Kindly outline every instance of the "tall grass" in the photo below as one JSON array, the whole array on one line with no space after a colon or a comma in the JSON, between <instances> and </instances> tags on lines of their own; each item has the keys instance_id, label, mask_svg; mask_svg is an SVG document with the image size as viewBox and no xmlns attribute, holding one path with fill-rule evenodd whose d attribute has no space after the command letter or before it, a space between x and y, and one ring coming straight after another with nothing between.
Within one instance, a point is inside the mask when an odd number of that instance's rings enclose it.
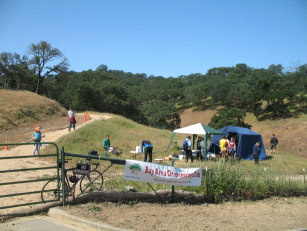
<instances>
[{"instance_id":1,"label":"tall grass","mask_svg":"<svg viewBox=\"0 0 307 231\"><path fill-rule=\"evenodd\" d=\"M221 162L220 164L216 165L214 169L203 172L203 178L201 187L183 187L182 190L193 191L205 194L208 201L216 203L225 200L241 200L245 199L252 200L261 199L272 196L283 196L306 195L307 191L307 184L300 179L290 178L273 169L265 169L265 170L258 168L251 168L247 171L244 167L233 166L227 163Z\"/></svg>"}]
</instances>

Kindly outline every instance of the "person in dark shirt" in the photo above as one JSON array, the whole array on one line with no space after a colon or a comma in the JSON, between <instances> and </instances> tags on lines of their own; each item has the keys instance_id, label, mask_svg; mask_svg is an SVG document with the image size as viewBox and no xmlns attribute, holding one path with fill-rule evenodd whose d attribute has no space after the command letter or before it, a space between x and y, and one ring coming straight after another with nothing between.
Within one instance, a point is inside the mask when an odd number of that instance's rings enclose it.
<instances>
[{"instance_id":1,"label":"person in dark shirt","mask_svg":"<svg viewBox=\"0 0 307 231\"><path fill-rule=\"evenodd\" d=\"M188 162L188 159L191 158L191 162L193 163L192 147L192 144L190 138L191 140L191 136L189 136L184 140L183 145L183 149L185 153L186 157L186 162Z\"/></svg>"},{"instance_id":2,"label":"person in dark shirt","mask_svg":"<svg viewBox=\"0 0 307 231\"><path fill-rule=\"evenodd\" d=\"M259 155L261 150L260 146L260 142L258 142L254 145L253 150L253 154L255 162L255 164L259 164Z\"/></svg>"},{"instance_id":3,"label":"person in dark shirt","mask_svg":"<svg viewBox=\"0 0 307 231\"><path fill-rule=\"evenodd\" d=\"M271 155L274 154L275 156L276 149L277 143L278 145L278 140L276 136L274 135L276 134L272 134L271 140L270 141Z\"/></svg>"},{"instance_id":4,"label":"person in dark shirt","mask_svg":"<svg viewBox=\"0 0 307 231\"><path fill-rule=\"evenodd\" d=\"M149 140L143 140L141 144L141 151L144 152L144 162L152 162L152 156L153 146Z\"/></svg>"}]
</instances>

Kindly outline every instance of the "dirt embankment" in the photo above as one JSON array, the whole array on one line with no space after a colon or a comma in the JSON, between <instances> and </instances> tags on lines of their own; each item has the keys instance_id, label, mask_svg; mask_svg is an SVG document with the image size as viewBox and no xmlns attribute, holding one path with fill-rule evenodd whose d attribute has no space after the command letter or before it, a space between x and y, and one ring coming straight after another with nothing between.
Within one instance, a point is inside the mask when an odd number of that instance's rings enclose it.
<instances>
[{"instance_id":1,"label":"dirt embankment","mask_svg":"<svg viewBox=\"0 0 307 231\"><path fill-rule=\"evenodd\" d=\"M43 128L45 132L59 129L67 126L66 110L58 102L31 92L27 91L8 90L0 89L0 143L23 142L30 139L35 125L37 125Z\"/></svg>"},{"instance_id":2,"label":"dirt embankment","mask_svg":"<svg viewBox=\"0 0 307 231\"><path fill-rule=\"evenodd\" d=\"M64 209L71 214L94 221L108 224L117 227L136 230L166 230L170 231L185 230L260 230L307 230L307 197L301 197L299 198L275 198L254 202L229 202L222 204L203 204L199 205L173 204L166 204L162 205L158 204L140 203L135 204L135 200L125 204L117 204L109 202L101 204L95 203L91 203L67 207Z\"/></svg>"}]
</instances>

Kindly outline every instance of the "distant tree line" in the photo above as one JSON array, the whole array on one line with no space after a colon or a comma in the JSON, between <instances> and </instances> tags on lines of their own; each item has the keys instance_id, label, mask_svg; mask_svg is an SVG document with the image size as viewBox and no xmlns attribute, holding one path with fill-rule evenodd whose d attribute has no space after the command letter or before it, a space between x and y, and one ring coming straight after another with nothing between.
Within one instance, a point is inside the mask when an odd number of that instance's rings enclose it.
<instances>
[{"instance_id":1,"label":"distant tree line","mask_svg":"<svg viewBox=\"0 0 307 231\"><path fill-rule=\"evenodd\" d=\"M294 70L286 72L281 65L272 65L267 68L256 69L249 67L245 64L238 64L234 67L224 67L212 68L205 74L196 73L185 76L165 78L161 76L148 76L143 73L135 74L118 70L110 70L104 63L95 69L80 72L68 71L68 63L62 52L45 41L30 45L26 55L7 52L0 53L0 86L3 88L29 90L53 99L61 103L66 108L72 107L76 110L90 110L113 113L122 115L141 123L155 127L171 129L178 127L180 123L179 110L196 106L203 110L208 109L219 109L209 124L217 129L229 124L250 127L243 121L247 111L252 113L260 120L290 117L306 110L307 64L297 66Z\"/></svg>"}]
</instances>

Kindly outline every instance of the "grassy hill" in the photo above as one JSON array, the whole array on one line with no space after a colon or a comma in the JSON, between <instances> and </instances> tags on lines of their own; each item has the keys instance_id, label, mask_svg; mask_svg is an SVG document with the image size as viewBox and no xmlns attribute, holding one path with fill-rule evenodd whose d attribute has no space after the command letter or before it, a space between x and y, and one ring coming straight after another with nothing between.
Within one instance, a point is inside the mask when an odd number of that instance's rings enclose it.
<instances>
[{"instance_id":1,"label":"grassy hill","mask_svg":"<svg viewBox=\"0 0 307 231\"><path fill-rule=\"evenodd\" d=\"M26 91L0 90L0 142L18 142L28 140L33 130L34 125L37 124L43 128L43 132L67 127L66 110L56 102L45 97ZM113 115L112 119L96 122L64 137L58 144L65 147L68 152L83 153L87 153L91 149L99 150L99 153L103 153L101 142L108 133L111 137L112 146L120 148L125 152L120 158L132 159L133 155L129 152L135 150L135 146L139 146L143 139L148 139L152 141L156 153L153 158L164 158L166 155L165 150L171 136L171 131L147 127L120 116ZM279 157L281 166L286 166L284 162L291 159L294 166L301 162L298 166L304 165L300 157L306 158L306 139L307 117L305 114L297 118L292 118L280 120L266 121L257 121L253 114L248 114L245 121L253 125L252 129L262 135L268 155L269 153L268 143L272 133L276 134L280 141L278 148L278 154L273 162L274 164ZM181 112L182 126L188 125L200 122L208 124L214 112L213 110L201 111L191 108ZM176 134L175 144L168 154L173 153L180 153L179 149L185 136ZM143 159L140 153L137 159Z\"/></svg>"},{"instance_id":2,"label":"grassy hill","mask_svg":"<svg viewBox=\"0 0 307 231\"><path fill-rule=\"evenodd\" d=\"M307 115L305 114L300 115L298 118L292 118L276 120L257 121L256 117L252 113L248 113L244 121L252 125L252 130L262 135L263 140L268 154L269 154L269 143L272 133L275 133L279 140L278 151L281 152L285 152L297 155L303 157L307 158L307 132L306 134L307 126ZM202 122L200 123L208 124L215 111L211 110L201 111L196 108L190 108L181 112L181 126L187 126L192 124Z\"/></svg>"},{"instance_id":3,"label":"grassy hill","mask_svg":"<svg viewBox=\"0 0 307 231\"><path fill-rule=\"evenodd\" d=\"M111 146L119 148L123 151L123 154L117 158L131 159L135 156L129 152L136 149L136 146L140 146L143 139L150 140L154 146L154 158L161 158L165 156L165 150L171 137L172 132L168 130L149 127L140 124L118 115L112 115L112 118L94 122L64 137L58 143L59 146L64 146L67 152L87 154L91 150L97 150L99 154L104 153L102 142L106 135L110 135ZM185 136L183 135L177 135L174 143L169 153L179 152L178 148L180 147ZM137 159L141 160L144 156L139 153Z\"/></svg>"},{"instance_id":4,"label":"grassy hill","mask_svg":"<svg viewBox=\"0 0 307 231\"><path fill-rule=\"evenodd\" d=\"M62 122L68 123L62 119L66 114L66 110L55 101L47 98L28 91L6 90L0 88L0 142L19 142L27 140L36 124L43 127L44 131L49 130L56 129L65 125Z\"/></svg>"},{"instance_id":5,"label":"grassy hill","mask_svg":"<svg viewBox=\"0 0 307 231\"><path fill-rule=\"evenodd\" d=\"M200 167L209 169L214 171L214 177L209 177L204 180L201 187L176 187L176 189L201 193L207 193L208 201L218 202L226 198L229 194L236 198L255 199L263 198L273 195L294 195L296 192L301 193L306 191L306 187L302 180L303 173L302 170L306 165L306 159L288 153L277 153L279 154L265 161L261 161L260 165L254 165L253 161L227 162L221 161L216 162L212 161L201 162L196 160L193 164L190 162L186 163L180 160L175 161L175 167ZM106 135L110 135L111 142L111 146L121 148L124 152L119 156L108 153L110 158L130 159L134 159L134 155L129 152L140 144L143 139L147 139L151 140L154 146L154 152L153 159L158 158L163 158L167 155L165 151L170 139L172 132L167 130L153 128L142 125L120 116L112 115L112 117L106 120L95 121L61 138L57 143L60 147L64 147L66 152L82 154L86 154L91 150L97 150L100 156L103 156L104 152L102 145L102 141ZM124 192L127 185L135 187L139 191L153 191L145 182L127 181L123 179L124 166L118 165L114 165L111 169L104 173L104 190L109 191L119 190ZM179 153L183 140L185 136L177 134L174 140L175 142L168 154ZM74 167L76 163L81 163L86 160L77 158L69 158L68 166ZM97 170L103 171L109 166L109 161L99 161L100 165ZM160 189L169 190L171 186L160 184L154 184L156 190ZM47 154L52 152L53 147L49 147L44 153ZM136 160L143 160L143 154L138 154ZM163 164L171 164L166 159ZM290 176L291 178L291 185L289 182ZM265 166L266 172L263 171Z\"/></svg>"},{"instance_id":6,"label":"grassy hill","mask_svg":"<svg viewBox=\"0 0 307 231\"><path fill-rule=\"evenodd\" d=\"M291 182L291 188L286 177L290 175L295 179L302 176L302 169L306 167L306 159L290 152L282 150L285 144L281 144L277 155L255 166L252 161L230 162L220 162L208 161L204 162L196 161L193 164L178 160L175 166L182 167L199 166L205 168L214 169L215 177L207 184L203 183L201 187L185 187L181 190L188 190L201 193L208 192L208 200L217 202L227 197L229 193L242 198L248 190L248 198L255 199L270 195L293 195L293 192L305 192L306 188L302 181L296 182ZM165 153L172 131L144 126L121 116L112 115L110 119L91 122L56 141L59 147L65 147L66 152L86 154L94 148L102 157L104 152L102 145L102 141L106 135L110 135L111 141L111 146L119 148L124 152L119 156L109 154L111 158L131 159L135 158L129 151L135 150L135 146L139 146L143 139L151 140L154 146L154 153L153 158L163 158L169 154L179 153L185 135L176 135L174 142L169 153ZM0 90L0 108L3 127L0 133L0 139L3 143L6 139L10 142L24 141L31 135L34 125L38 124L43 127L43 132L54 129L64 128L67 124L66 110L53 101L29 92ZM305 129L306 116L296 119L262 122L253 121L250 114L247 119L254 126L254 130L259 129L261 134L275 132L283 143L284 137L295 136L300 129ZM140 182L127 182L122 179L123 167L116 165L104 174L105 182L104 190L124 190L124 186L128 184L137 188L141 191L152 191L148 185ZM182 113L183 125L199 122L208 123L209 115L213 115L214 111L198 112L198 116L190 109ZM43 153L53 153L55 147L47 146ZM75 162L85 162L74 157L69 163L73 167ZM102 161L99 170L104 170L109 162ZM155 189L169 189L169 186L159 185ZM291 126L286 132L278 133L286 126ZM143 154L138 154L136 160L143 160ZM261 178L254 179L253 176L265 176ZM263 168L268 167L265 175ZM304 139L305 133L300 136ZM168 160L163 163L169 164Z\"/></svg>"},{"instance_id":7,"label":"grassy hill","mask_svg":"<svg viewBox=\"0 0 307 231\"><path fill-rule=\"evenodd\" d=\"M56 143L61 147L65 147L65 151L71 153L87 154L91 150L97 150L102 157L104 152L102 145L102 141L106 135L110 135L111 142L111 146L119 148L124 152L119 156L108 153L110 158L133 159L134 155L129 152L136 149L134 148L140 145L143 139L147 139L151 141L154 146L154 152L153 159L162 158L171 154L175 153L179 154L185 135L176 134L173 144L167 154L166 151L172 132L168 130L149 127L142 125L121 116L112 115L112 119L97 121L87 125L65 136ZM286 170L288 174L296 174L301 173L302 169L306 167L307 162L305 158L300 157L295 154L279 151L277 155L263 162L258 166L255 167L263 171L263 166L278 171L282 171ZM216 162L203 162L195 161L193 165L196 166L206 166L215 168L220 163ZM240 167L247 169L254 168L254 164L253 161L241 161ZM186 163L183 161L177 161L176 166L186 167L191 165L191 163ZM143 160L143 154L137 154L136 160ZM49 147L51 148L44 153L49 153L53 147ZM165 164L169 164L169 161L164 161ZM269 152L267 148L267 155Z\"/></svg>"}]
</instances>

